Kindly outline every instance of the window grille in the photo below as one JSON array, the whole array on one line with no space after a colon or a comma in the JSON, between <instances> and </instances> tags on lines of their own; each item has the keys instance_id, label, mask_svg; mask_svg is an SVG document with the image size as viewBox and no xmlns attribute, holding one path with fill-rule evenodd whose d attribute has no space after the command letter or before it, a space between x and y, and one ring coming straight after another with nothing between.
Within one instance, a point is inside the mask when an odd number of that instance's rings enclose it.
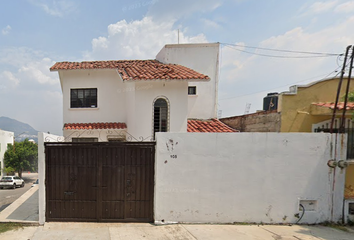
<instances>
[{"instance_id":1,"label":"window grille","mask_svg":"<svg viewBox=\"0 0 354 240\"><path fill-rule=\"evenodd\" d=\"M156 100L154 104L154 133L157 132L167 132L168 128L168 105L166 100L161 98L160 98Z\"/></svg>"},{"instance_id":2,"label":"window grille","mask_svg":"<svg viewBox=\"0 0 354 240\"><path fill-rule=\"evenodd\" d=\"M91 89L71 89L71 103L70 107L73 108L97 108L97 88L93 88Z\"/></svg>"}]
</instances>

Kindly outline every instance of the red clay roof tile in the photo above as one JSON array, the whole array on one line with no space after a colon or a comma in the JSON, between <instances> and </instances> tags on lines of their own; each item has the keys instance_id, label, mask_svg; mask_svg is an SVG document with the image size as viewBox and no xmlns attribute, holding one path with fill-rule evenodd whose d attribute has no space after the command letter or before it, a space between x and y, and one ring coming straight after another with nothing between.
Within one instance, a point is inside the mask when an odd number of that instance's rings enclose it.
<instances>
[{"instance_id":1,"label":"red clay roof tile","mask_svg":"<svg viewBox=\"0 0 354 240\"><path fill-rule=\"evenodd\" d=\"M216 119L205 120L193 119L188 119L188 123L187 130L189 132L220 132L218 133L227 132L237 132L237 130L233 129L220 121ZM114 122L112 123L68 123L64 124L64 129L67 130L79 130L100 129L126 129L127 127L125 123L122 123Z\"/></svg>"},{"instance_id":2,"label":"red clay roof tile","mask_svg":"<svg viewBox=\"0 0 354 240\"><path fill-rule=\"evenodd\" d=\"M329 108L333 110L335 106L335 103L331 102L319 102L317 103L312 103L312 105L320 106L321 107L325 107ZM354 102L347 102L346 106L346 110L354 110ZM343 110L344 108L344 102L338 102L337 107L338 110Z\"/></svg>"},{"instance_id":3,"label":"red clay roof tile","mask_svg":"<svg viewBox=\"0 0 354 240\"><path fill-rule=\"evenodd\" d=\"M220 132L218 133L225 132L238 132L238 131L228 126L217 119L204 120L194 119L188 119L187 131L190 132Z\"/></svg>"},{"instance_id":4,"label":"red clay roof tile","mask_svg":"<svg viewBox=\"0 0 354 240\"><path fill-rule=\"evenodd\" d=\"M64 124L64 129L67 130L79 130L98 129L126 129L127 127L125 123L113 122L109 122L111 123L68 123Z\"/></svg>"},{"instance_id":5,"label":"red clay roof tile","mask_svg":"<svg viewBox=\"0 0 354 240\"><path fill-rule=\"evenodd\" d=\"M189 68L176 64L166 64L162 63L157 60L117 60L115 61L102 61L80 62L58 62L53 65L50 69L50 71L66 70L87 69L117 69L118 73L119 73L123 80L151 80L164 79L168 80L177 79L190 79L207 80L211 80L208 76L197 72Z\"/></svg>"}]
</instances>

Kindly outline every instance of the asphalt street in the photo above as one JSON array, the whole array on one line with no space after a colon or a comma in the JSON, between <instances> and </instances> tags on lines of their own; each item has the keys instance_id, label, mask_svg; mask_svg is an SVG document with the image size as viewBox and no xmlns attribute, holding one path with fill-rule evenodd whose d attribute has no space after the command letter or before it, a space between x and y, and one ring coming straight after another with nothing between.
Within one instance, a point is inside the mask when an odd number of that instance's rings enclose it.
<instances>
[{"instance_id":1,"label":"asphalt street","mask_svg":"<svg viewBox=\"0 0 354 240\"><path fill-rule=\"evenodd\" d=\"M32 173L24 172L22 176L22 177L25 181L25 185L23 188L9 189L0 189L0 212L17 199L27 191L31 188L32 183L38 178L38 173Z\"/></svg>"}]
</instances>

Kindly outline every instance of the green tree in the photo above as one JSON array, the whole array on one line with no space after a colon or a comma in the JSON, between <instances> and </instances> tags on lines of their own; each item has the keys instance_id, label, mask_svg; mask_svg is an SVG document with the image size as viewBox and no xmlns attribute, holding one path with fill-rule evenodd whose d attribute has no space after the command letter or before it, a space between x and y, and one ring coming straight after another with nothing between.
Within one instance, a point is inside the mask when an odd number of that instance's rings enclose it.
<instances>
[{"instance_id":1,"label":"green tree","mask_svg":"<svg viewBox=\"0 0 354 240\"><path fill-rule=\"evenodd\" d=\"M354 102L354 92L349 92L348 95L348 102ZM345 96L346 96L345 94L342 98L342 101L345 101Z\"/></svg>"},{"instance_id":2,"label":"green tree","mask_svg":"<svg viewBox=\"0 0 354 240\"><path fill-rule=\"evenodd\" d=\"M37 171L38 161L38 148L37 144L29 141L26 139L22 142L15 142L15 144L14 145L10 144L9 143L8 148L4 155L4 161L6 168L12 168L18 173L19 177L22 177L22 172L25 171Z\"/></svg>"}]
</instances>

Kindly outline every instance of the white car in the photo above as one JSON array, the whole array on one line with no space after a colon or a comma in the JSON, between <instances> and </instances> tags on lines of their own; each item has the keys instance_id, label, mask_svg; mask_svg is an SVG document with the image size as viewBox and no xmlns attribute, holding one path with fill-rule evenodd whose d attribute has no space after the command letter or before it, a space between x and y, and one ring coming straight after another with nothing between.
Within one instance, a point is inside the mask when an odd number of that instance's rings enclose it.
<instances>
[{"instance_id":1,"label":"white car","mask_svg":"<svg viewBox=\"0 0 354 240\"><path fill-rule=\"evenodd\" d=\"M24 187L25 183L24 180L19 177L15 176L4 176L0 181L0 187L1 189L6 188L11 188L15 189L17 187Z\"/></svg>"}]
</instances>

